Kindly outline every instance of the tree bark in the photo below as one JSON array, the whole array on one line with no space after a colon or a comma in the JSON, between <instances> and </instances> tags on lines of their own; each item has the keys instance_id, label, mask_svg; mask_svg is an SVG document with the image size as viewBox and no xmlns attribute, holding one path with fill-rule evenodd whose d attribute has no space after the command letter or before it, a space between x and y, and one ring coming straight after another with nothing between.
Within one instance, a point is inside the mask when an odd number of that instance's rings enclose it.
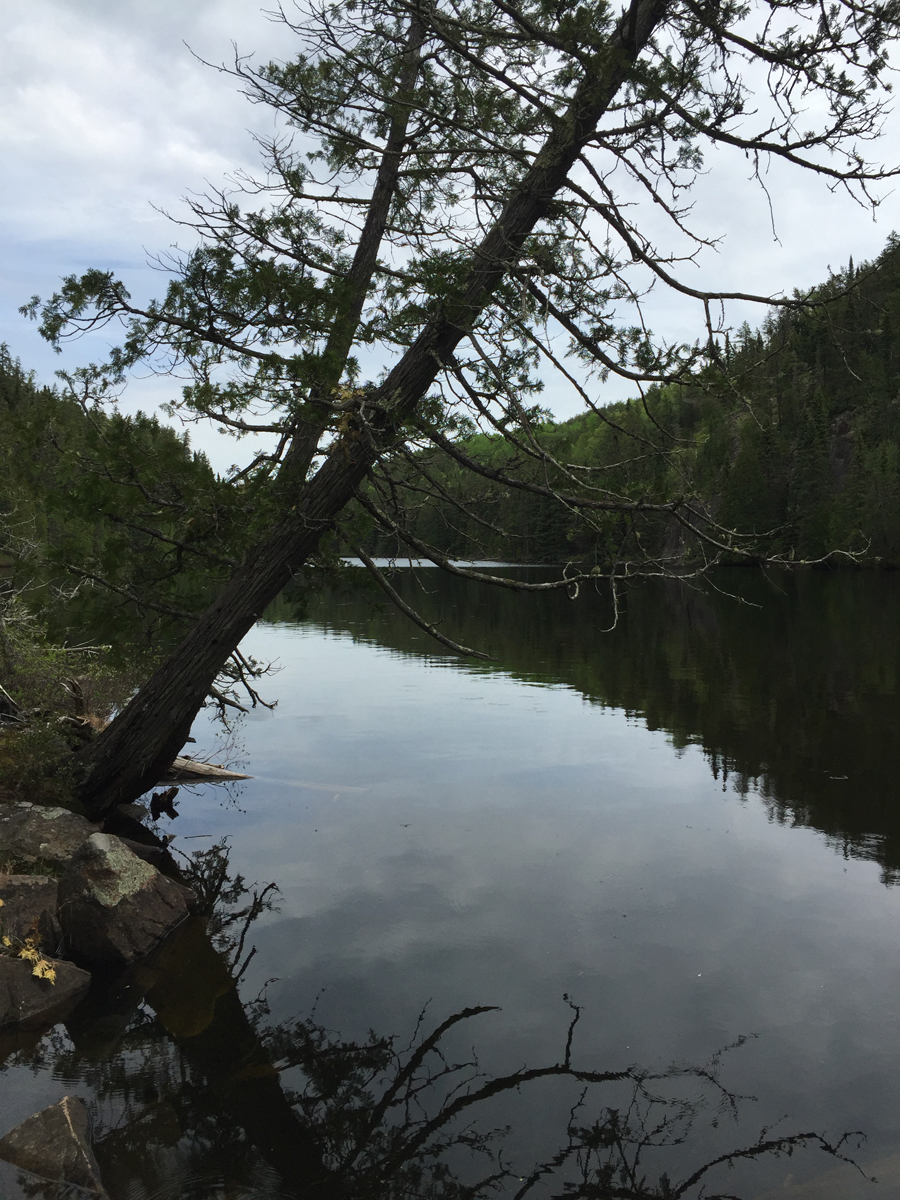
<instances>
[{"instance_id":1,"label":"tree bark","mask_svg":"<svg viewBox=\"0 0 900 1200\"><path fill-rule=\"evenodd\" d=\"M401 61L401 69L388 136L371 195L367 213L352 262L341 284L340 302L320 361L320 378L316 389L326 401L343 376L365 305L366 296L378 264L378 256L396 192L412 111L411 100L420 66L425 30L421 17L416 16L411 21ZM310 421L298 421L277 481L278 490L285 491L302 485L317 451L325 427L320 419Z\"/></svg>"},{"instance_id":2,"label":"tree bark","mask_svg":"<svg viewBox=\"0 0 900 1200\"><path fill-rule=\"evenodd\" d=\"M587 66L569 106L507 202L499 218L474 252L462 296L429 322L380 387L366 397L366 409L375 415L368 427L338 439L325 463L303 488L297 502L247 558L181 644L109 726L80 753L80 796L92 815L135 798L155 784L186 741L192 723L222 666L265 609L313 552L404 421L410 418L463 338L471 330L507 271L519 260L525 241L548 211L572 167L667 10L668 0L632 0L606 45Z\"/></svg>"}]
</instances>

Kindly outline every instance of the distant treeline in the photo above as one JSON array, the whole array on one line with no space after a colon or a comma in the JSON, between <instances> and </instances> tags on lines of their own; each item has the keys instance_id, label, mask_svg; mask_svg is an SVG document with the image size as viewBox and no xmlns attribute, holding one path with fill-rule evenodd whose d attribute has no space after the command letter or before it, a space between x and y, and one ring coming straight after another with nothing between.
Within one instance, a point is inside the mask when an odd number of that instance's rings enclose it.
<instances>
[{"instance_id":1,"label":"distant treeline","mask_svg":"<svg viewBox=\"0 0 900 1200\"><path fill-rule=\"evenodd\" d=\"M720 525L755 536L759 551L813 559L835 549L856 551L870 560L900 565L900 239L892 237L877 262L837 273L808 297L833 301L820 308L775 310L756 333L746 325L722 349L722 365L685 384L651 388L645 396L562 422L544 421L529 431L556 462L618 495L656 503L694 494ZM80 403L74 389L42 386L0 345L0 558L29 574L40 564L50 573L89 588L95 578L112 585L109 603L126 609L136 598L148 603L160 621L177 621L176 613L195 611L273 516L265 466L228 481L218 478L203 455L192 451L188 438L153 418ZM525 491L495 486L438 452L426 460L430 487L411 490L409 521L412 532L451 556L530 561L608 561L613 557L693 553L683 529L666 516L638 523L617 512L589 521L564 503ZM459 440L467 456L565 491L565 476L530 460L499 434L470 433ZM397 540L372 532L367 543L375 553L397 553ZM445 498L459 499L475 519Z\"/></svg>"},{"instance_id":2,"label":"distant treeline","mask_svg":"<svg viewBox=\"0 0 900 1200\"><path fill-rule=\"evenodd\" d=\"M822 308L774 310L756 333L746 324L722 349L722 364L686 384L650 388L645 396L557 423L549 421L534 428L533 436L552 457L626 498L656 502L692 494L700 497L713 521L742 533L755 535L759 551L815 559L833 549L852 550L872 561L900 562L900 241L894 235L876 262L838 272L806 298L832 301ZM668 519L635 525L619 514L590 525L567 505L516 489L496 490L447 459L435 457L427 467L446 493L463 501L482 520L474 522L453 505L434 498L413 504L412 531L451 556L473 555L518 561L606 560L652 546L653 553L676 554L687 546L681 529ZM468 455L494 466L522 471L523 457L499 435L474 434L464 442ZM532 477L565 490L565 478L534 465ZM396 542L381 536L371 547L382 553L396 552Z\"/></svg>"},{"instance_id":3,"label":"distant treeline","mask_svg":"<svg viewBox=\"0 0 900 1200\"><path fill-rule=\"evenodd\" d=\"M249 530L241 489L220 482L203 455L192 451L187 437L143 414L128 416L81 403L68 391L42 386L0 345L0 565L7 567L3 577L18 584L57 581L70 589L79 584L86 608L97 609L95 581L102 579L114 590L99 589L107 598L103 618L106 636L116 627L108 622L118 608L124 627L132 628L135 597L152 605L146 612L171 625L176 613L200 606L211 584L227 573ZM78 595L67 608L69 620L81 602Z\"/></svg>"}]
</instances>

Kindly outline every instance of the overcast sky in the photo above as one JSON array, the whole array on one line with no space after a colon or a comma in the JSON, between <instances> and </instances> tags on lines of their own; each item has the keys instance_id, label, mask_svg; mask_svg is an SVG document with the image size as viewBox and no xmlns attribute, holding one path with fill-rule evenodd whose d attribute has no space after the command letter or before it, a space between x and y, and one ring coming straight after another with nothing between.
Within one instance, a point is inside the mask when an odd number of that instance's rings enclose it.
<instances>
[{"instance_id":1,"label":"overcast sky","mask_svg":"<svg viewBox=\"0 0 900 1200\"><path fill-rule=\"evenodd\" d=\"M34 294L49 295L64 275L92 266L114 270L136 297L161 293L165 283L148 267L148 257L177 241L178 234L153 205L177 212L181 197L240 168L253 169L258 157L249 131L272 128L267 110L249 105L235 90L234 81L200 64L187 47L213 63L231 58L231 44L264 60L291 56L292 36L247 0L26 0L7 2L0 39L0 135L3 167L0 218L0 340L45 382L61 364L73 366L103 356L104 341L75 343L60 360L16 310ZM900 228L900 194L887 188L877 221L843 195L832 195L820 180L780 168L769 176L778 240L773 237L766 201L740 157L713 154L696 196L696 223L706 232L726 235L721 252L709 256L687 281L768 293L815 284L853 255L858 262L879 252L892 228ZM675 337L697 337L693 314L679 301L662 306L653 316L659 330ZM171 380L141 379L129 385L129 406L151 407L177 390ZM221 468L250 450L199 430L193 436ZM878 157L900 161L900 112L891 121Z\"/></svg>"}]
</instances>

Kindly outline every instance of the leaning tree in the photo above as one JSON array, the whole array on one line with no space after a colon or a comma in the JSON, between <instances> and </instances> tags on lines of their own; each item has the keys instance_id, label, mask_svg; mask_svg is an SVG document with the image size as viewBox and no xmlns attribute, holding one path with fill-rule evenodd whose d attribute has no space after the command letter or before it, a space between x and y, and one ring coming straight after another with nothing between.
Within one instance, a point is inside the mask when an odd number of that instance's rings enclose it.
<instances>
[{"instance_id":1,"label":"leaning tree","mask_svg":"<svg viewBox=\"0 0 900 1200\"><path fill-rule=\"evenodd\" d=\"M616 580L637 570L666 569L665 553L689 554L703 568L727 552L752 553L699 497L679 438L645 404L642 417L613 429L623 457L598 469L560 459L546 435L538 393L549 378L571 390L611 428L618 420L601 406L602 383L611 372L633 382L638 409L647 386L701 381L713 369L739 395L740 378L728 378L725 307L731 299L799 306L811 300L704 291L683 282L683 268L712 242L690 223L689 191L710 147L745 158L751 187L763 187L767 164L778 159L874 204L869 185L894 173L865 157L885 118L887 50L900 22L897 0L631 0L623 10L598 0L361 0L337 5L308 0L276 15L296 41L296 57L259 67L239 57L228 67L250 99L280 113L280 134L261 143L265 172L190 201L183 217L195 247L168 260L172 275L163 300L139 306L113 274L97 271L66 279L58 295L28 307L51 343L120 320L125 334L109 362L80 376L103 385L141 363L189 377L175 408L237 433L268 432L274 446L233 477L234 488L253 487L261 534L178 647L106 729L80 753L82 796L95 813L143 793L178 753L219 672L269 602L334 534L355 550L391 592L361 541L373 523L406 551L458 571L414 518L419 505L435 499L471 531L491 525L490 490L521 491L562 509L596 532L604 552L546 586L570 587L585 575ZM671 290L697 309L698 338L691 346L653 338L641 303L650 288ZM679 540L636 537L641 522L679 532ZM666 489L638 465L665 464Z\"/></svg>"}]
</instances>

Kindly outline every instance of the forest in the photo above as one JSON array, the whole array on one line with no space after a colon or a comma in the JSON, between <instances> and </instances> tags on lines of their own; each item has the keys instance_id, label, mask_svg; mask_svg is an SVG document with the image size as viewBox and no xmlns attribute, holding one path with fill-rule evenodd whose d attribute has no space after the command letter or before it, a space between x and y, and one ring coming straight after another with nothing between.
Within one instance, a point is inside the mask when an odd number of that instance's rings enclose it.
<instances>
[{"instance_id":1,"label":"forest","mask_svg":"<svg viewBox=\"0 0 900 1200\"><path fill-rule=\"evenodd\" d=\"M648 387L644 396L583 413L565 422L545 421L534 429L541 446L556 462L602 476L608 487L631 498L665 504L687 491L699 496L704 509L723 527L750 537L760 555L827 561L831 565L896 565L900 559L900 316L900 243L893 235L876 262L848 266L808 293L805 299L825 301L821 307L772 311L758 330L746 324L724 342L722 361L683 383ZM652 552L689 563L692 549L673 520L660 518L652 531L632 529L630 516L615 513L601 531L565 502L520 490L490 491L467 471L435 460L429 469L439 478L446 495L452 494L495 526L478 525L457 506L433 495L414 509L414 533L451 556L471 555L473 543L485 558L523 562L608 562L612 556L640 552L634 539L655 542ZM503 468L520 455L501 434L477 433L464 442L471 456ZM382 554L396 553L397 545L384 535L375 543ZM544 463L532 470L534 480L546 480ZM728 561L754 561L737 555Z\"/></svg>"},{"instance_id":2,"label":"forest","mask_svg":"<svg viewBox=\"0 0 900 1200\"><path fill-rule=\"evenodd\" d=\"M647 388L646 395L556 423L548 415L533 431L552 459L603 474L621 494L665 504L689 485L721 525L752 536L762 552L825 560L832 566L895 565L900 561L900 241L892 236L878 260L840 270L807 296L823 306L773 311L757 331L745 324L725 345L723 369L708 368L688 383ZM192 451L188 435L145 415L126 416L80 400L74 387L41 385L4 347L0 349L0 553L16 579L53 578L73 592L67 621L81 608L102 609L107 626L117 612L128 625L139 608L149 630L174 627L195 613L240 557L265 518L259 477L218 478L202 453ZM654 538L689 562L690 548L664 518L652 530L625 530L629 517L613 514L604 535L562 501L522 490L489 488L453 459L418 452L415 465L436 477L441 486L411 511L413 533L449 555L519 562L605 562L630 537ZM504 436L462 431L457 439L469 456L502 469L518 452ZM360 510L363 544L375 555L404 552ZM462 508L489 516L489 525L475 523Z\"/></svg>"},{"instance_id":3,"label":"forest","mask_svg":"<svg viewBox=\"0 0 900 1200\"><path fill-rule=\"evenodd\" d=\"M4 345L0 349L0 550L10 583L29 586L29 596L51 623L59 614L59 595L67 596L63 621L77 621L79 610L102 611L107 638L116 631L116 613L121 613L127 629L132 628L136 605L147 618L146 632L177 623L206 599L210 588L232 565L249 535L245 487L216 477L204 455L191 449L189 437L145 414L126 415L81 403L71 387L40 385Z\"/></svg>"}]
</instances>

